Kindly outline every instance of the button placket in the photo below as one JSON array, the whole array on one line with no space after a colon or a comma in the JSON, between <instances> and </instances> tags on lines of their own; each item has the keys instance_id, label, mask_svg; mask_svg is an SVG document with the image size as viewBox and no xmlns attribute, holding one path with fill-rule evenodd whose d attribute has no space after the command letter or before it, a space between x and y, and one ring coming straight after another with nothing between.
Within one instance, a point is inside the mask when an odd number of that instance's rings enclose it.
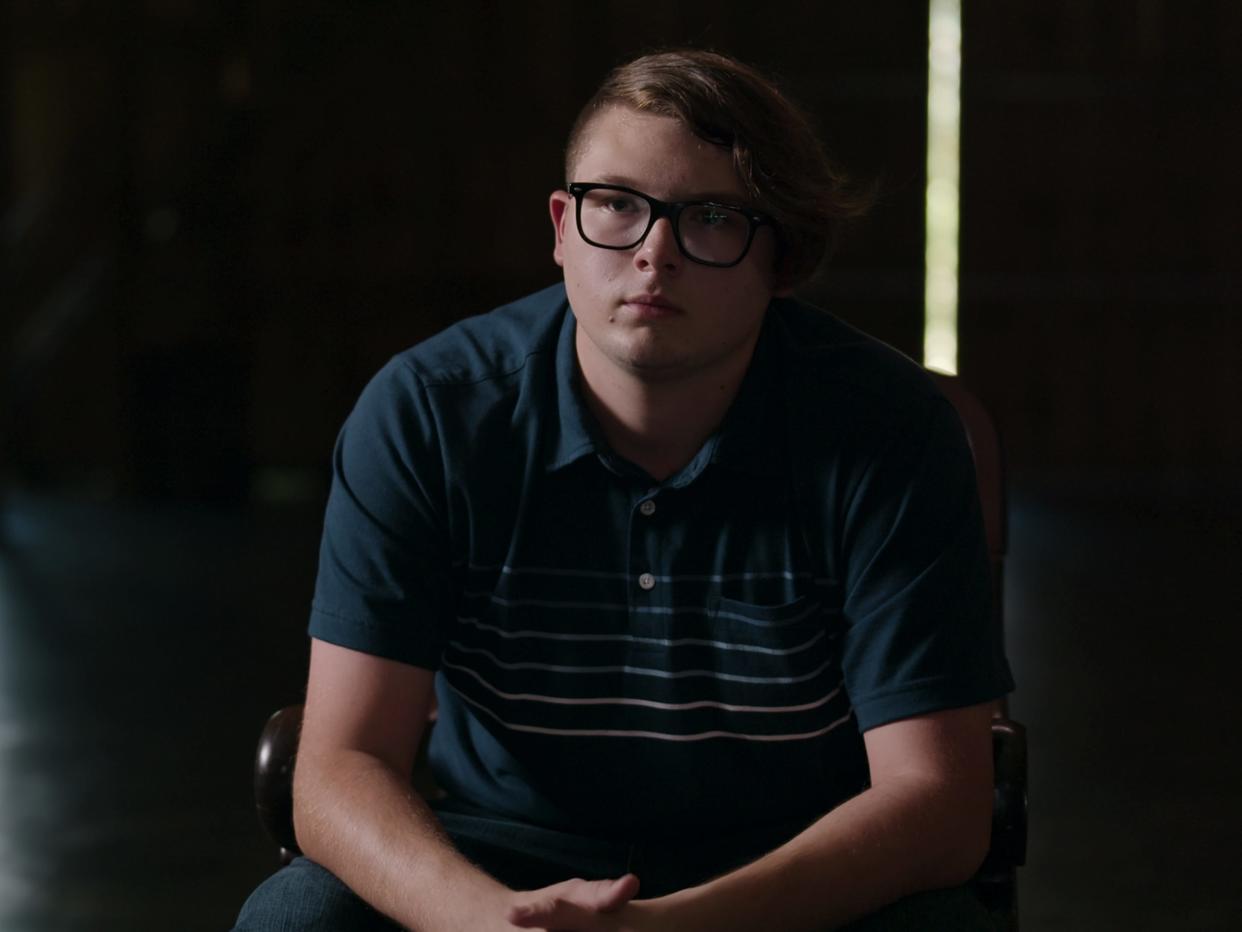
<instances>
[{"instance_id":1,"label":"button placket","mask_svg":"<svg viewBox=\"0 0 1242 932\"><path fill-rule=\"evenodd\" d=\"M658 488L649 487L638 493L637 500L631 499L631 532L635 547L631 557L637 565L632 564L635 570L643 570L636 578L641 595L639 601L646 609L661 601L657 584L659 577L655 574L664 572L661 539L663 533L659 526L661 522L653 516L658 512L657 502Z\"/></svg>"}]
</instances>

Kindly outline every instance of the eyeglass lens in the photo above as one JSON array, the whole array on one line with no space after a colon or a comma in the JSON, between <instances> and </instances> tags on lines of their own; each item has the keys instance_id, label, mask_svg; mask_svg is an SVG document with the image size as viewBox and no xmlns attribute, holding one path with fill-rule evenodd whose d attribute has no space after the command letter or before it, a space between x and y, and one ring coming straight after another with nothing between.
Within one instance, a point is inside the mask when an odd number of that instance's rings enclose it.
<instances>
[{"instance_id":1,"label":"eyeglass lens","mask_svg":"<svg viewBox=\"0 0 1242 932\"><path fill-rule=\"evenodd\" d=\"M677 232L683 249L689 257L705 262L727 264L739 260L746 250L750 235L750 221L742 212L725 207L704 203L686 204L676 216ZM644 199L623 190L596 188L582 194L579 214L583 235L591 244L613 248L627 248L637 245L648 231L651 215L651 205Z\"/></svg>"}]
</instances>

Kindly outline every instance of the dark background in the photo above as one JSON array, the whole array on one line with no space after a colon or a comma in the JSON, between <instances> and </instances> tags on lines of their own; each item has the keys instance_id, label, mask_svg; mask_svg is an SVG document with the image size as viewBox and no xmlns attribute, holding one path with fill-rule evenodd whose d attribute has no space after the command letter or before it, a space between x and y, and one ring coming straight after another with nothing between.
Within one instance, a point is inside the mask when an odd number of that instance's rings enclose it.
<instances>
[{"instance_id":1,"label":"dark background","mask_svg":"<svg viewBox=\"0 0 1242 932\"><path fill-rule=\"evenodd\" d=\"M189 906L182 928L218 928L272 862L247 808L248 754L264 711L296 698L304 672L304 626L331 441L363 383L392 354L452 322L556 281L545 198L561 182L562 139L576 111L610 66L659 45L689 43L725 50L768 70L815 116L832 151L858 178L880 183L878 206L804 295L917 358L921 343L927 12L923 2L817 3L456 2L9 2L0 7L0 377L0 493L7 493L0 591L0 749L0 897L0 912L32 928L145 928ZM1095 729L1056 747L1068 724L1124 712L1162 688L1187 704L1155 715L1171 735L1202 713L1236 732L1239 704L1220 655L1234 649L1242 471L1241 227L1242 6L1230 0L967 0L964 13L961 262L961 376L994 412L1005 442L1015 506L1009 616L1020 689L1014 704L1045 764L1083 768L1085 782L1206 741L1236 775L1237 738L1152 738L1127 757L1103 757ZM1083 910L1142 898L1141 884L1101 894L1082 872L1135 876L1130 861L1069 860L1048 825L1077 818L1044 802L1045 820L1033 824L1033 928L1101 928ZM1226 846L1242 841L1237 805L1222 791L1223 809L1182 822ZM1196 881L1169 885L1158 902L1183 912L1205 882L1201 864ZM1117 816L1150 810L1168 787L1155 780ZM1057 678L1098 691L1067 698ZM1146 839L1165 853L1175 842L1157 831ZM1044 784L1059 799L1078 783ZM1071 627L1050 632L1046 609ZM78 789L47 789L71 773Z\"/></svg>"}]
</instances>

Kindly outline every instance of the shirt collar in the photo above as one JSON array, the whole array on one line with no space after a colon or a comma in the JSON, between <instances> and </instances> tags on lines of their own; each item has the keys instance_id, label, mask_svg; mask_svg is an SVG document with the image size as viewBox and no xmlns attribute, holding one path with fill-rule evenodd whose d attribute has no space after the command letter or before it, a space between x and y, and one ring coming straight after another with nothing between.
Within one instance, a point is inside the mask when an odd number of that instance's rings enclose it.
<instances>
[{"instance_id":1,"label":"shirt collar","mask_svg":"<svg viewBox=\"0 0 1242 932\"><path fill-rule=\"evenodd\" d=\"M708 462L755 475L771 477L783 474L781 450L785 441L784 408L782 397L780 371L787 336L777 315L768 310L750 366L719 430L709 438L690 464L675 477L682 485L696 477ZM547 444L546 469L555 471L589 454L610 454L582 397L575 345L576 321L566 301L555 351L556 424Z\"/></svg>"},{"instance_id":2,"label":"shirt collar","mask_svg":"<svg viewBox=\"0 0 1242 932\"><path fill-rule=\"evenodd\" d=\"M576 322L566 300L561 310L563 316L555 348L555 371L556 423L547 445L546 468L552 472L602 448L592 419L587 409L580 390L575 341Z\"/></svg>"}]
</instances>

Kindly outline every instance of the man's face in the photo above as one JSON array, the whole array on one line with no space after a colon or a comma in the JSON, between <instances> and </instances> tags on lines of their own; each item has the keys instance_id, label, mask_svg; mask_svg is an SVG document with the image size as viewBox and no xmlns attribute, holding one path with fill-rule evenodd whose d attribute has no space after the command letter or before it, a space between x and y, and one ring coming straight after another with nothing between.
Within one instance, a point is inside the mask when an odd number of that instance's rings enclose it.
<instances>
[{"instance_id":1,"label":"man's face","mask_svg":"<svg viewBox=\"0 0 1242 932\"><path fill-rule=\"evenodd\" d=\"M710 267L691 261L680 253L668 218L658 220L640 245L624 250L601 249L584 241L576 228L574 199L564 190L551 195L550 208L555 234L554 258L563 268L568 297L578 324L577 350L581 366L589 374L619 368L651 382L746 367L773 292L774 243L771 228L761 227L743 262L731 268ZM588 126L571 182L620 184L666 201L710 200L744 206L748 201L727 150L699 139L677 119L613 107L598 114Z\"/></svg>"}]
</instances>

